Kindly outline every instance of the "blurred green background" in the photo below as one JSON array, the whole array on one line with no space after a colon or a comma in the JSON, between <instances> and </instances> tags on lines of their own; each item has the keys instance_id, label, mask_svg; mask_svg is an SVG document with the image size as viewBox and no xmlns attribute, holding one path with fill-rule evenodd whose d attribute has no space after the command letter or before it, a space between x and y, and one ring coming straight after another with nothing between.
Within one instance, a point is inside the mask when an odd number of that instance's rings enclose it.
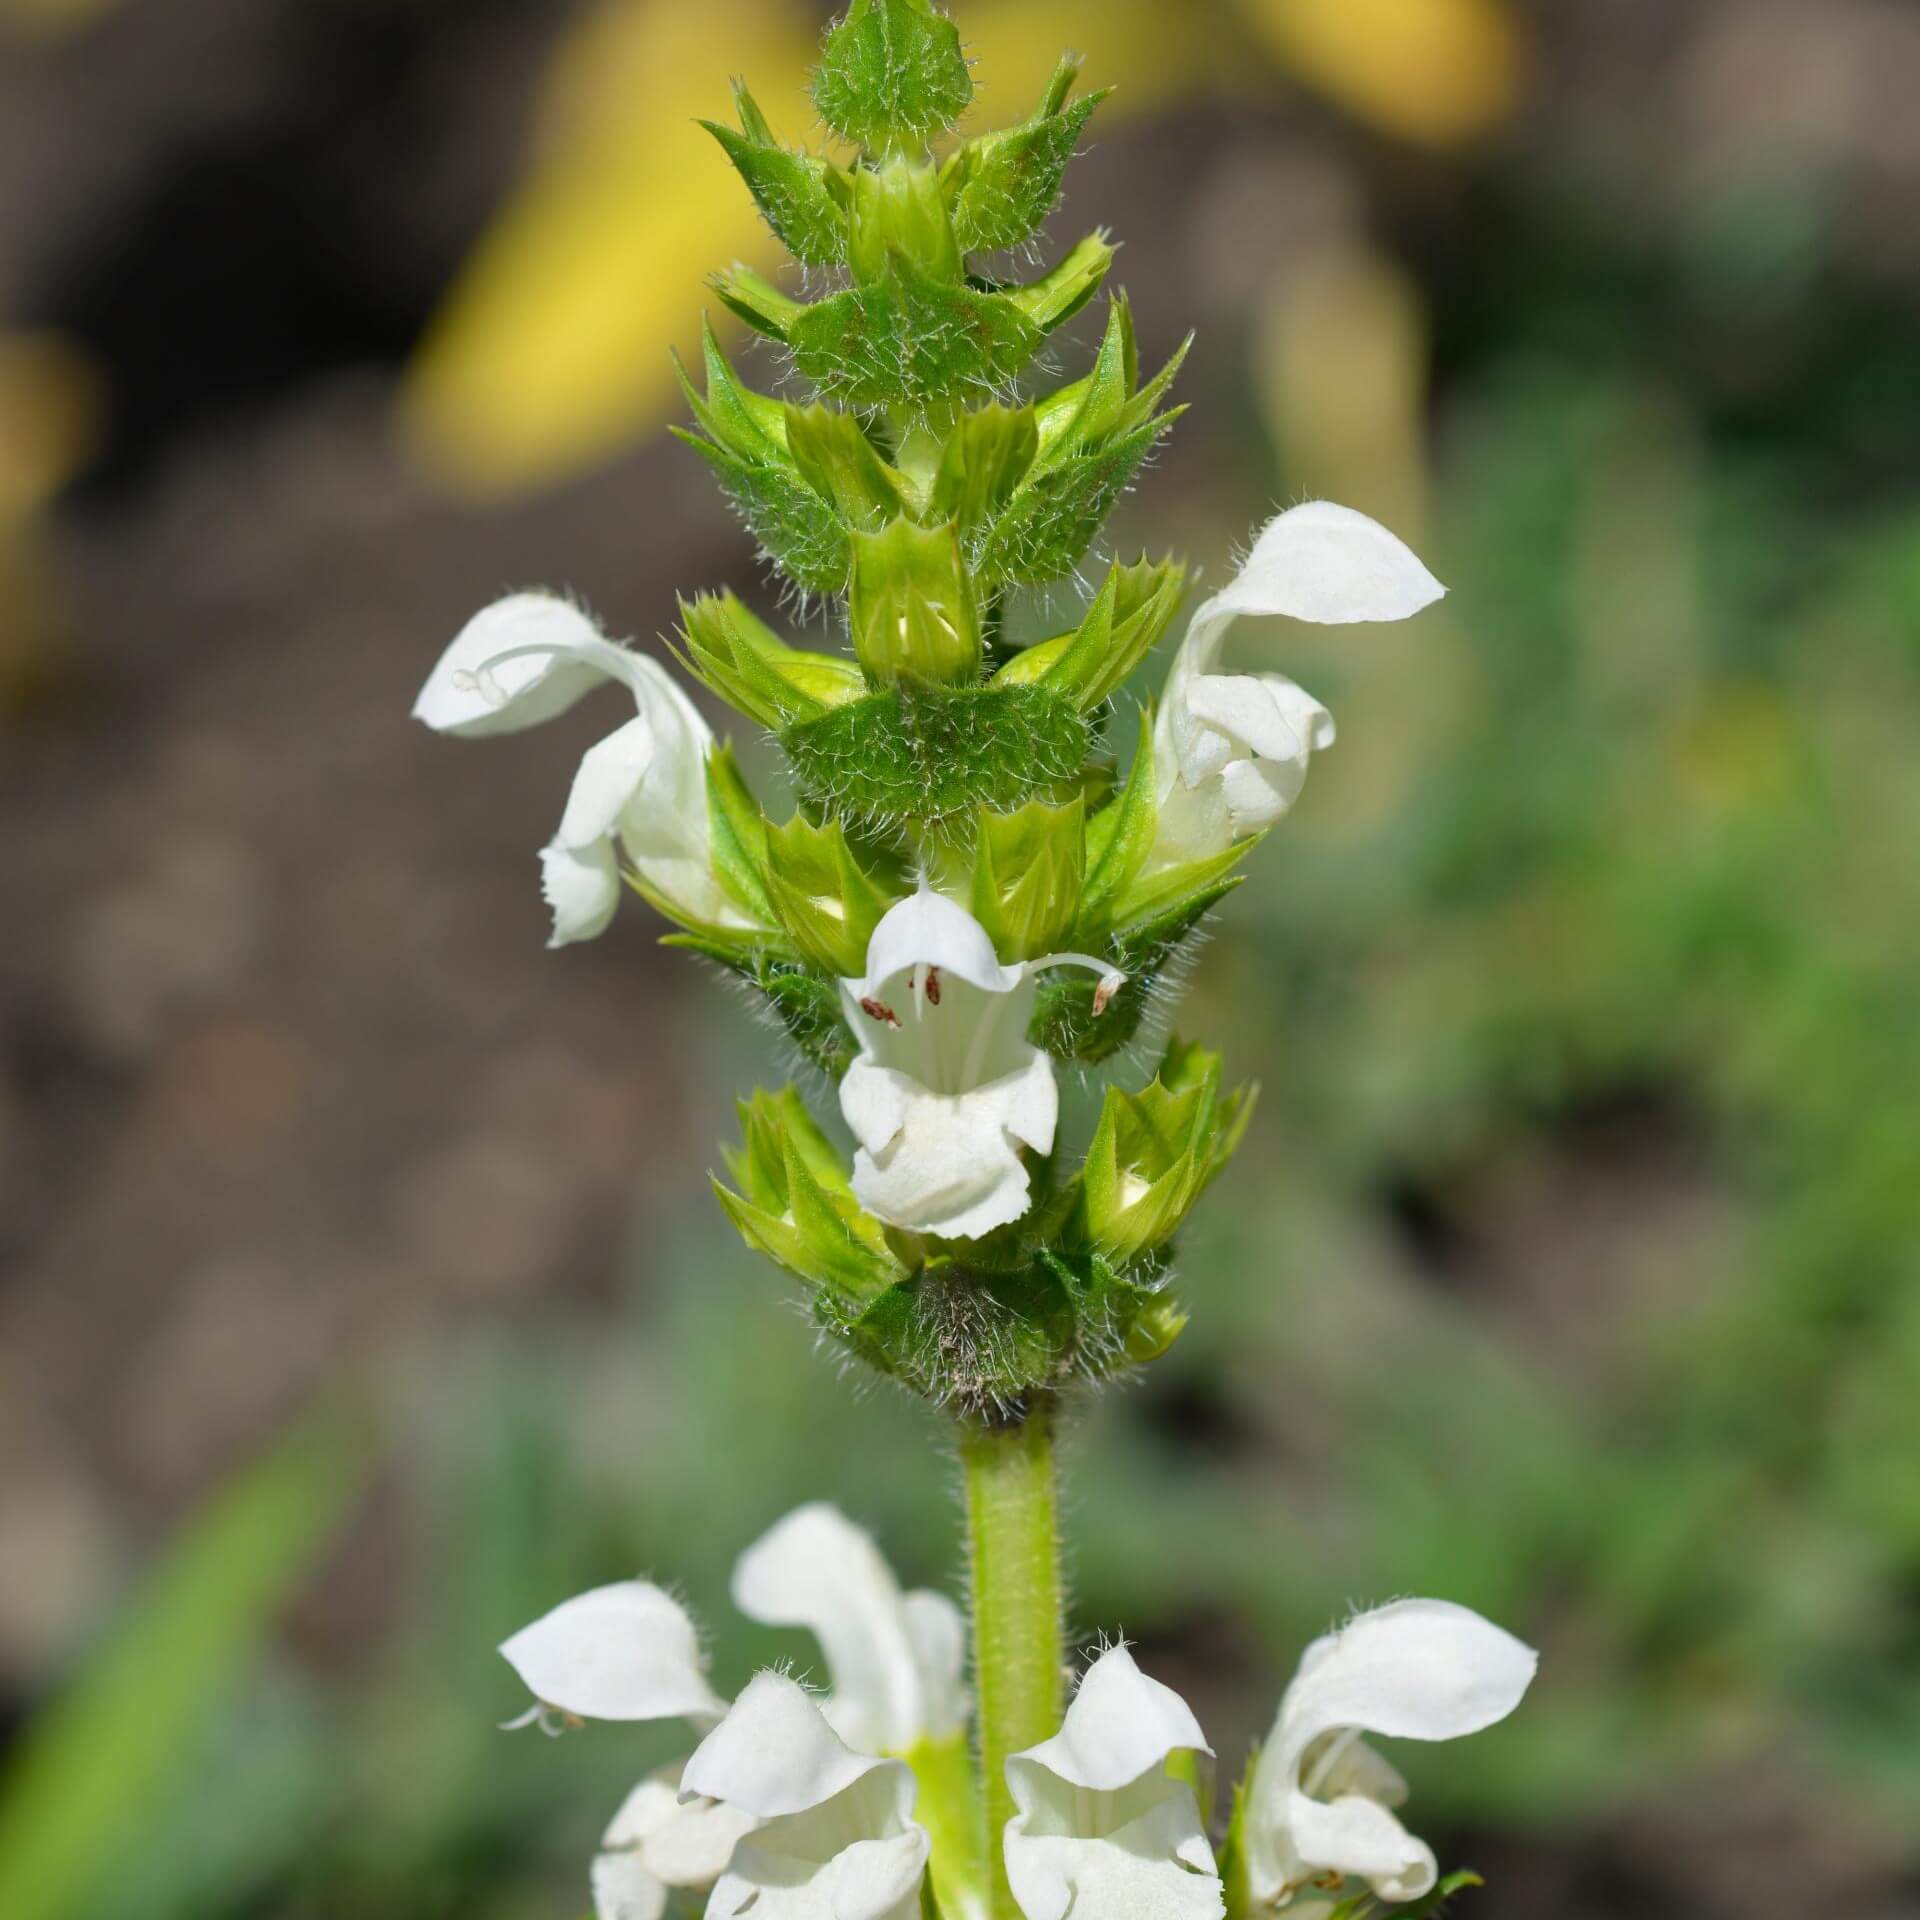
<instances>
[{"instance_id":1,"label":"blurred green background","mask_svg":"<svg viewBox=\"0 0 1920 1920\"><path fill-rule=\"evenodd\" d=\"M1214 927L1178 1019L1267 1089L1249 1144L1182 1250L1193 1325L1165 1364L1081 1422L1072 1447L1073 1614L1084 1634L1124 1627L1199 1710L1232 1772L1304 1641L1354 1603L1425 1591L1480 1606L1545 1650L1528 1709L1485 1740L1405 1754L1420 1831L1491 1879L1483 1913L1883 1920L1920 1913L1920 87L1920 10L1888 0L962 0L988 116L1014 117L1063 43L1117 87L1054 228L1111 223L1150 358L1198 326L1179 434L1116 524L1117 545L1184 548L1211 578L1273 505L1324 492L1386 519L1436 565L1453 597L1409 629L1267 629L1237 642L1334 705L1344 737ZM548 956L533 861L598 714L469 757L406 720L421 675L466 614L508 586L570 586L643 642L669 625L674 589L766 586L695 462L665 440L667 346L697 328L703 271L760 244L724 164L690 125L742 70L790 137L818 9L787 0L0 0L0 1913L8 1920L573 1920L594 1835L669 1735L602 1727L555 1744L493 1729L522 1703L494 1642L569 1592L644 1569L678 1583L711 1631L722 1685L797 1642L743 1631L724 1601L731 1557L791 1503L827 1495L875 1528L909 1578L954 1584L958 1544L941 1437L911 1405L836 1374L704 1191L737 1092L778 1070L721 985L656 947L637 908L595 947Z\"/></svg>"}]
</instances>

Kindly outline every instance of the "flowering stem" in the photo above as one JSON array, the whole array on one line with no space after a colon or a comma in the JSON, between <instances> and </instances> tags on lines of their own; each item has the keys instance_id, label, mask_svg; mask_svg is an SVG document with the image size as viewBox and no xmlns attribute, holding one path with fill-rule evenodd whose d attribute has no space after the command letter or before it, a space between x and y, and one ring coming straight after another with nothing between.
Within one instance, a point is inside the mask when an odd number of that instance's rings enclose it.
<instances>
[{"instance_id":1,"label":"flowering stem","mask_svg":"<svg viewBox=\"0 0 1920 1920\"><path fill-rule=\"evenodd\" d=\"M987 1857L991 1864L995 1920L1021 1920L1006 1880L1001 1834L1014 1809L1004 1776L1007 1757L1057 1733L1064 1708L1062 1597L1053 1445L1054 1412L1043 1398L1016 1425L965 1425L961 1440L970 1540L974 1652Z\"/></svg>"}]
</instances>

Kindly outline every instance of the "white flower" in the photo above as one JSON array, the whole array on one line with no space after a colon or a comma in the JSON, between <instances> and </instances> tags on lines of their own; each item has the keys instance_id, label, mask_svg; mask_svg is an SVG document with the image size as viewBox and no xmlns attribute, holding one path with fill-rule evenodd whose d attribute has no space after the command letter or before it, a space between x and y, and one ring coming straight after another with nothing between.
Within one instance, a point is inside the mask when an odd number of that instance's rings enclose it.
<instances>
[{"instance_id":1,"label":"white flower","mask_svg":"<svg viewBox=\"0 0 1920 1920\"><path fill-rule=\"evenodd\" d=\"M1334 744L1334 722L1326 709L1293 682L1277 674L1239 675L1214 671L1227 634L1241 616L1280 615L1323 624L1406 619L1441 597L1445 590L1400 540L1363 514L1326 502L1312 502L1283 513L1267 525L1233 582L1197 609L1171 671L1155 722L1155 765L1160 813L1152 865L1163 866L1207 857L1280 819L1300 795L1312 755Z\"/></svg>"},{"instance_id":2,"label":"white flower","mask_svg":"<svg viewBox=\"0 0 1920 1920\"><path fill-rule=\"evenodd\" d=\"M841 1109L859 1143L851 1185L865 1209L892 1225L951 1238L977 1238L1022 1216L1030 1203L1030 1182L1020 1148L1050 1153L1059 1112L1052 1059L1027 1041L1041 970L1061 964L1083 965L1103 975L1096 1011L1122 982L1122 976L1088 956L1058 955L1014 965L1001 965L987 931L962 906L924 887L885 914L870 939L865 977L843 982L849 1017L863 1050L840 1082Z\"/></svg>"},{"instance_id":3,"label":"white flower","mask_svg":"<svg viewBox=\"0 0 1920 1920\"><path fill-rule=\"evenodd\" d=\"M606 680L623 684L634 697L637 716L584 754L557 833L541 854L543 891L553 914L552 946L594 938L608 926L621 895L621 855L639 880L679 916L710 925L749 925L713 878L704 771L713 736L696 709L657 661L607 641L583 611L552 595L523 592L498 601L471 619L436 664L415 703L414 716L439 732L472 738L523 730L557 717Z\"/></svg>"},{"instance_id":4,"label":"white flower","mask_svg":"<svg viewBox=\"0 0 1920 1920\"><path fill-rule=\"evenodd\" d=\"M929 1850L928 1834L912 1818L916 1789L913 1770L900 1760L862 1757L843 1744L801 1686L779 1673L764 1672L754 1677L729 1713L688 1760L682 1776L682 1794L704 1797L751 1817L755 1826L738 1844L707 1905L708 1920L731 1920L751 1907L762 1920L916 1920Z\"/></svg>"},{"instance_id":5,"label":"white flower","mask_svg":"<svg viewBox=\"0 0 1920 1920\"><path fill-rule=\"evenodd\" d=\"M833 1690L822 1708L833 1730L859 1752L903 1756L920 1743L957 1737L965 1721L965 1623L946 1596L927 1590L904 1593L872 1539L829 1504L814 1502L787 1515L741 1556L733 1572L732 1599L745 1615L764 1624L806 1627L823 1648Z\"/></svg>"},{"instance_id":6,"label":"white flower","mask_svg":"<svg viewBox=\"0 0 1920 1920\"><path fill-rule=\"evenodd\" d=\"M1055 1737L1007 1760L1006 1777L1017 1811L1004 1833L1008 1883L1027 1920L1065 1920L1069 1913L1097 1920L1217 1920L1224 1910L1221 1885L1192 1786L1168 1773L1167 1762L1175 1752L1212 1752L1190 1710L1177 1693L1142 1674L1124 1646L1104 1652L1085 1675Z\"/></svg>"},{"instance_id":7,"label":"white flower","mask_svg":"<svg viewBox=\"0 0 1920 1920\"><path fill-rule=\"evenodd\" d=\"M825 1710L841 1736L865 1752L905 1754L924 1742L957 1739L964 1720L964 1625L954 1604L932 1591L903 1592L869 1536L829 1505L815 1502L787 1515L742 1555L734 1570L733 1597L743 1613L765 1624L807 1626L820 1640L833 1690ZM506 1641L500 1649L538 1702L531 1716L626 1721L684 1718L703 1734L730 1711L708 1680L695 1625L677 1600L650 1582L633 1581L600 1588L567 1601ZM733 1843L758 1820L741 1802L719 1805L672 1767L639 1783L608 1829L592 1870L598 1920L659 1920L668 1887L710 1887L732 1856Z\"/></svg>"},{"instance_id":8,"label":"white flower","mask_svg":"<svg viewBox=\"0 0 1920 1920\"><path fill-rule=\"evenodd\" d=\"M1427 1741L1470 1735L1506 1717L1522 1699L1538 1663L1534 1651L1467 1608L1436 1600L1407 1600L1362 1615L1308 1647L1251 1777L1242 1832L1243 1857L1255 1906L1283 1905L1300 1887L1329 1876L1363 1878L1385 1900L1415 1899L1432 1889L1438 1872L1432 1851L1403 1828L1389 1809L1404 1801L1406 1788L1396 1771L1358 1738L1362 1732Z\"/></svg>"}]
</instances>

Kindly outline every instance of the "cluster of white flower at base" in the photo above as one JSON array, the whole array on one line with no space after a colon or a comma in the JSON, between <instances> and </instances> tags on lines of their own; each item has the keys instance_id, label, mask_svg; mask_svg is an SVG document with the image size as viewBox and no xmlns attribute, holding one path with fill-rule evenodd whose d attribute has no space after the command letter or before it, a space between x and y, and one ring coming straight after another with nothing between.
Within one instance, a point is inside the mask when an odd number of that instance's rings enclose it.
<instances>
[{"instance_id":1,"label":"cluster of white flower at base","mask_svg":"<svg viewBox=\"0 0 1920 1920\"><path fill-rule=\"evenodd\" d=\"M648 1582L621 1583L569 1600L502 1646L544 1714L621 1721L685 1718L705 1736L687 1761L641 1782L608 1827L592 1874L598 1920L661 1920L672 1888L707 1893L707 1920L731 1920L750 1906L771 1920L914 1920L932 1845L917 1819L913 1757L965 1738L964 1626L953 1604L931 1592L903 1593L871 1539L831 1507L811 1504L786 1517L740 1559L732 1585L736 1605L759 1622L810 1627L824 1651L830 1689L818 1697L784 1674L761 1672L730 1706L711 1689L692 1622L677 1601ZM1394 1817L1406 1786L1362 1734L1435 1741L1471 1734L1502 1720L1520 1701L1536 1670L1533 1650L1466 1608L1436 1600L1405 1600L1362 1615L1308 1647L1251 1772L1239 1834L1248 1913L1285 1909L1305 1890L1356 1879L1386 1902L1419 1898L1436 1884L1435 1856ZM1177 1760L1212 1751L1187 1704L1115 1644L1086 1669L1057 1734L1006 1763L1016 1813L1002 1836L1008 1881L1026 1919L1219 1920L1228 1904L1197 1799Z\"/></svg>"}]
</instances>

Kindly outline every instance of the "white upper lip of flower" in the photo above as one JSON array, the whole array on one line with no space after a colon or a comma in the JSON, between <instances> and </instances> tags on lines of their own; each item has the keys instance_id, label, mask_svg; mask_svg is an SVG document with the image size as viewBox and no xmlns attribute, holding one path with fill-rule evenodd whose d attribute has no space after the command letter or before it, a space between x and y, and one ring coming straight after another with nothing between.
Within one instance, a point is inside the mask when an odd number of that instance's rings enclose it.
<instances>
[{"instance_id":1,"label":"white upper lip of flower","mask_svg":"<svg viewBox=\"0 0 1920 1920\"><path fill-rule=\"evenodd\" d=\"M1050 1153L1059 1115L1052 1059L1026 1040L1041 970L1060 964L1086 965L1117 985L1119 978L1104 962L1082 955L1062 955L1011 965L1001 964L985 928L957 903L924 887L886 913L870 938L865 976L843 981L848 1017L863 1049L840 1083L841 1110L859 1142L852 1179L854 1194L869 1212L892 1225L951 1238L977 1238L1019 1218L1030 1205L1030 1181L1019 1148Z\"/></svg>"},{"instance_id":2,"label":"white upper lip of flower","mask_svg":"<svg viewBox=\"0 0 1920 1920\"><path fill-rule=\"evenodd\" d=\"M1312 502L1280 514L1263 530L1246 562L1227 587L1197 608L1172 668L1156 721L1155 744L1160 821L1155 865L1203 858L1279 819L1299 796L1312 754L1335 743L1333 716L1292 681L1276 674L1232 675L1213 671L1230 627L1241 616L1281 615L1321 624L1400 620L1440 599L1446 590L1400 540L1366 516L1328 502Z\"/></svg>"},{"instance_id":3,"label":"white upper lip of flower","mask_svg":"<svg viewBox=\"0 0 1920 1920\"><path fill-rule=\"evenodd\" d=\"M415 703L414 716L441 733L482 738L529 728L561 715L609 679L625 686L635 698L636 716L583 755L557 834L541 853L543 890L554 917L551 945L595 938L609 924L621 894L620 859L690 918L719 926L746 924L712 877L704 769L713 736L691 702L657 661L607 641L584 612L554 595L522 592L492 604L468 622L437 663Z\"/></svg>"},{"instance_id":4,"label":"white upper lip of flower","mask_svg":"<svg viewBox=\"0 0 1920 1920\"><path fill-rule=\"evenodd\" d=\"M1434 1886L1438 1869L1430 1848L1406 1831L1390 1810L1406 1793L1395 1771L1357 1739L1362 1732L1432 1741L1461 1737L1492 1725L1516 1708L1538 1666L1535 1651L1467 1608L1437 1600L1405 1600L1365 1614L1306 1649L1250 1781L1242 1838L1249 1885L1257 1905L1278 1905L1304 1884L1327 1873L1363 1878L1386 1900L1416 1899Z\"/></svg>"},{"instance_id":5,"label":"white upper lip of flower","mask_svg":"<svg viewBox=\"0 0 1920 1920\"><path fill-rule=\"evenodd\" d=\"M807 1626L820 1642L833 1689L821 1706L832 1733L865 1753L902 1754L922 1743L956 1738L965 1722L964 1623L950 1600L932 1591L904 1592L869 1536L829 1504L812 1503L787 1515L747 1550L736 1564L731 1592L740 1611L761 1624ZM695 1625L680 1602L651 1582L632 1581L599 1588L563 1603L504 1643L500 1650L544 1709L580 1718L632 1721L684 1718L705 1733L731 1712L709 1683ZM691 1764L643 1779L607 1828L593 1873L601 1920L659 1920L668 1886L709 1886L732 1857L734 1842L768 1816L755 1794L716 1796Z\"/></svg>"},{"instance_id":6,"label":"white upper lip of flower","mask_svg":"<svg viewBox=\"0 0 1920 1920\"><path fill-rule=\"evenodd\" d=\"M1215 1920L1225 1910L1221 1887L1192 1786L1168 1773L1166 1761L1178 1751L1212 1752L1190 1710L1177 1693L1141 1673L1125 1646L1103 1653L1082 1679L1057 1736L1008 1759L1005 1775L1017 1809L1005 1832L1005 1858L1010 1887L1028 1920L1064 1920L1069 1912L1121 1920Z\"/></svg>"}]
</instances>

